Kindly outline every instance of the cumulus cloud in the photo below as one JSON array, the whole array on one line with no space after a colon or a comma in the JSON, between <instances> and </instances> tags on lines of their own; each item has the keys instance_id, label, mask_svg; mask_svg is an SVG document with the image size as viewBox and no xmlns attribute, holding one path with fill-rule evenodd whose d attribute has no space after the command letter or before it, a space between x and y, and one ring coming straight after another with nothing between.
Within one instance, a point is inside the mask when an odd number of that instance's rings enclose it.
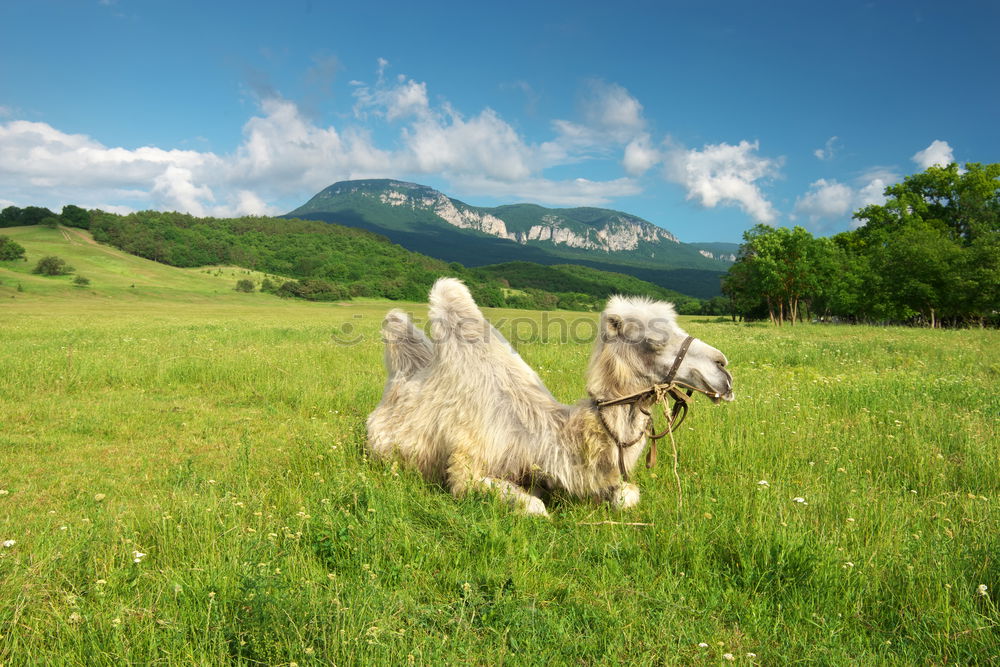
<instances>
[{"instance_id":1,"label":"cumulus cloud","mask_svg":"<svg viewBox=\"0 0 1000 667\"><path fill-rule=\"evenodd\" d=\"M827 161L831 160L839 149L837 136L832 136L825 142L824 147L814 150L814 154L816 158L822 161Z\"/></svg>"},{"instance_id":2,"label":"cumulus cloud","mask_svg":"<svg viewBox=\"0 0 1000 667\"><path fill-rule=\"evenodd\" d=\"M808 192L797 199L794 208L795 215L806 215L813 223L823 218L839 218L847 216L851 210L856 194L853 188L833 180L819 179L811 184Z\"/></svg>"},{"instance_id":3,"label":"cumulus cloud","mask_svg":"<svg viewBox=\"0 0 1000 667\"><path fill-rule=\"evenodd\" d=\"M882 168L875 168L855 179L854 185L839 182L833 179L820 179L810 184L808 191L796 199L791 218L805 217L811 227L820 231L827 231L830 224L850 218L854 212L868 205L880 205L885 203L884 190L890 185L899 181L899 175ZM859 222L851 220L850 226L856 228Z\"/></svg>"},{"instance_id":4,"label":"cumulus cloud","mask_svg":"<svg viewBox=\"0 0 1000 667\"><path fill-rule=\"evenodd\" d=\"M946 166L955 161L952 148L946 141L938 140L934 140L928 147L912 155L912 159L923 171L932 166Z\"/></svg>"},{"instance_id":5,"label":"cumulus cloud","mask_svg":"<svg viewBox=\"0 0 1000 667\"><path fill-rule=\"evenodd\" d=\"M467 120L451 109L447 115L427 118L404 130L403 137L410 171L421 173L442 173L446 175L476 174L499 181L514 182L528 179L533 171L533 150L510 125L491 109L487 109Z\"/></svg>"},{"instance_id":6,"label":"cumulus cloud","mask_svg":"<svg viewBox=\"0 0 1000 667\"><path fill-rule=\"evenodd\" d=\"M123 186L148 183L171 165L189 169L217 163L218 159L212 154L193 151L167 150L151 147L143 147L133 150L106 147L85 135L64 133L45 123L24 121L12 121L0 126L0 174L7 176L19 175L33 185L45 187L61 186L80 187L99 185L114 181Z\"/></svg>"},{"instance_id":7,"label":"cumulus cloud","mask_svg":"<svg viewBox=\"0 0 1000 667\"><path fill-rule=\"evenodd\" d=\"M281 98L261 100L261 114L248 120L243 129L243 142L228 162L227 180L246 189L260 190L276 196L287 196L306 190L317 190L337 180L385 175L391 164L391 154L375 147L367 135L357 131L340 132L334 127L320 127L305 117L295 103Z\"/></svg>"},{"instance_id":8,"label":"cumulus cloud","mask_svg":"<svg viewBox=\"0 0 1000 667\"><path fill-rule=\"evenodd\" d=\"M773 222L777 217L775 208L763 193L760 185L778 176L781 160L758 156L759 142L749 142L745 140L736 145L724 143L707 145L700 149L669 148L666 155L665 177L670 181L680 184L687 189L687 199L698 201L702 206L713 208L719 205L737 205L756 221L763 223Z\"/></svg>"},{"instance_id":9,"label":"cumulus cloud","mask_svg":"<svg viewBox=\"0 0 1000 667\"><path fill-rule=\"evenodd\" d=\"M646 127L646 121L643 115L643 108L639 101L620 85L599 80L593 80L588 83L582 102L583 115L586 125L618 142L624 142L644 131Z\"/></svg>"},{"instance_id":10,"label":"cumulus cloud","mask_svg":"<svg viewBox=\"0 0 1000 667\"><path fill-rule=\"evenodd\" d=\"M380 73L380 83L372 88L360 82L355 82L356 87L354 93L357 103L355 107L355 116L362 118L371 113L384 118L388 121L393 121L411 116L425 116L429 111L430 106L425 83L399 77L396 85L385 85Z\"/></svg>"},{"instance_id":11,"label":"cumulus cloud","mask_svg":"<svg viewBox=\"0 0 1000 667\"><path fill-rule=\"evenodd\" d=\"M203 185L199 186L194 184L194 175L190 169L170 165L159 175L155 178L152 193L162 206L166 208L189 212L195 216L205 216L204 200L214 201L214 195L210 187Z\"/></svg>"},{"instance_id":12,"label":"cumulus cloud","mask_svg":"<svg viewBox=\"0 0 1000 667\"><path fill-rule=\"evenodd\" d=\"M622 164L627 173L634 176L643 174L662 160L661 152L652 146L649 135L643 134L628 143L625 147Z\"/></svg>"},{"instance_id":13,"label":"cumulus cloud","mask_svg":"<svg viewBox=\"0 0 1000 667\"><path fill-rule=\"evenodd\" d=\"M641 165L650 161L653 155L649 147L649 138L642 105L629 91L620 85L597 80L587 82L579 103L580 120L557 119L551 122L557 137L543 146L546 155L550 161L574 161L607 154L613 150L625 147L628 154L623 159L623 165L641 172L655 164L655 160L643 169L639 169Z\"/></svg>"}]
</instances>

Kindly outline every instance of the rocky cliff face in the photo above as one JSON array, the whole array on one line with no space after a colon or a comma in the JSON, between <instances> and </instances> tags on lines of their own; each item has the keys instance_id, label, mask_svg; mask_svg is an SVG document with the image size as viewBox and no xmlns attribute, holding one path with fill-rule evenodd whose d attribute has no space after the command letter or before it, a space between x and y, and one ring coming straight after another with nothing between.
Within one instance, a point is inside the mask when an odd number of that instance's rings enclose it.
<instances>
[{"instance_id":1,"label":"rocky cliff face","mask_svg":"<svg viewBox=\"0 0 1000 667\"><path fill-rule=\"evenodd\" d=\"M406 183L389 181L379 193L362 187L344 188L354 194L376 199L384 205L431 212L450 225L463 229L470 229L523 244L534 241L588 250L611 252L636 250L644 243L658 244L662 242L680 243L671 233L640 218L608 210L603 220L592 226L582 224L556 212L541 215L537 222L524 229L513 228L502 218L503 214L465 205L429 188Z\"/></svg>"},{"instance_id":2,"label":"rocky cliff face","mask_svg":"<svg viewBox=\"0 0 1000 667\"><path fill-rule=\"evenodd\" d=\"M728 262L735 262L738 256L734 253L714 253L710 251L699 248L698 252L703 256L710 259L715 259Z\"/></svg>"}]
</instances>

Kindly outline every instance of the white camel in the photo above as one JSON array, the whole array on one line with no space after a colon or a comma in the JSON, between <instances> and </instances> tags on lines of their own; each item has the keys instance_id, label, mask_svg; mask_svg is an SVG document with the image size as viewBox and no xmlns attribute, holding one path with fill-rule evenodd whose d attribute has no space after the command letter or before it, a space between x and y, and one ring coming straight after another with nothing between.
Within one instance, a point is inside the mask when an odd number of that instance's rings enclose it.
<instances>
[{"instance_id":1,"label":"white camel","mask_svg":"<svg viewBox=\"0 0 1000 667\"><path fill-rule=\"evenodd\" d=\"M643 298L612 297L601 316L599 332L586 375L588 397L573 405L560 404L496 329L486 321L464 284L455 279L441 278L430 291L431 340L399 309L388 312L382 327L388 376L381 402L367 419L369 449L380 458L399 457L419 470L426 479L442 482L456 496L477 489L491 489L528 514L547 515L541 494L560 488L575 496L600 499L624 510L639 503L640 490L626 479L644 449L643 435L651 425L648 411L656 397L648 394L636 402L600 408L599 403L647 390L668 378L679 383L710 394L716 400L733 400L732 379L722 352L688 335L678 326L672 305Z\"/></svg>"}]
</instances>

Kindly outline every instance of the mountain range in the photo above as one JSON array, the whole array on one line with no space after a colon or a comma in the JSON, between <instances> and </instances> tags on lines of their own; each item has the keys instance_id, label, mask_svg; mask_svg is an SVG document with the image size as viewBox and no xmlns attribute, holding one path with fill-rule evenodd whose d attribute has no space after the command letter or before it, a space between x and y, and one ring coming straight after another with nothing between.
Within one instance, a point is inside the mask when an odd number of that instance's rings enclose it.
<instances>
[{"instance_id":1,"label":"mountain range","mask_svg":"<svg viewBox=\"0 0 1000 667\"><path fill-rule=\"evenodd\" d=\"M382 234L407 249L473 267L510 261L527 261L548 265L573 263L631 275L692 296L708 298L719 294L719 279L734 259L739 245L721 243L685 244L665 229L636 216L614 210L588 207L557 209L527 203L489 207L471 206L424 185L389 179L340 181L322 190L302 206L282 217L327 221L365 229Z\"/></svg>"}]
</instances>

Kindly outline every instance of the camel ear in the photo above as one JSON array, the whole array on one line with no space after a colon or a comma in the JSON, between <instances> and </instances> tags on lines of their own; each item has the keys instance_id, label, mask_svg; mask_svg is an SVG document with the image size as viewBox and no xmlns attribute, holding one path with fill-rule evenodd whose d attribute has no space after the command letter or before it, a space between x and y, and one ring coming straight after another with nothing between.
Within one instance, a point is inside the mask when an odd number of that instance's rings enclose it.
<instances>
[{"instance_id":1,"label":"camel ear","mask_svg":"<svg viewBox=\"0 0 1000 667\"><path fill-rule=\"evenodd\" d=\"M605 341L613 339L621 335L624 328L624 320L620 315L614 314L606 314L603 318L602 336Z\"/></svg>"}]
</instances>

